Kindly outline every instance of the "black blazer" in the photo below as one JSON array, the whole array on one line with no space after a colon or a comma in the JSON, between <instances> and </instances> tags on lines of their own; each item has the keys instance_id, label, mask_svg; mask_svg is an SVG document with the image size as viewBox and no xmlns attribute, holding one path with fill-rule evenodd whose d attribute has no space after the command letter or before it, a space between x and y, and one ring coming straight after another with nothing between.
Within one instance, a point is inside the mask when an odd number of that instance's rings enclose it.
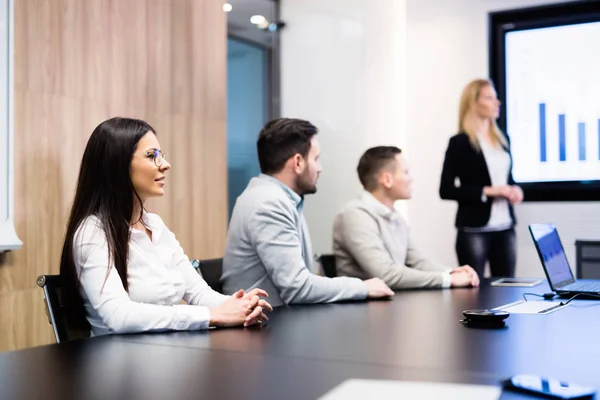
<instances>
[{"instance_id":1,"label":"black blazer","mask_svg":"<svg viewBox=\"0 0 600 400\"><path fill-rule=\"evenodd\" d=\"M491 180L483 152L475 150L466 133L459 133L450 139L445 155L441 178L439 193L442 199L458 201L458 209L456 217L455 226L459 228L464 227L482 227L486 225L490 217L493 197L483 201L483 186L491 186ZM509 185L515 184L512 174L512 157L507 180ZM509 211L514 226L516 222L513 208L509 203ZM455 187L455 181L458 177L460 181L460 187ZM509 148L505 148L506 151L510 154Z\"/></svg>"}]
</instances>

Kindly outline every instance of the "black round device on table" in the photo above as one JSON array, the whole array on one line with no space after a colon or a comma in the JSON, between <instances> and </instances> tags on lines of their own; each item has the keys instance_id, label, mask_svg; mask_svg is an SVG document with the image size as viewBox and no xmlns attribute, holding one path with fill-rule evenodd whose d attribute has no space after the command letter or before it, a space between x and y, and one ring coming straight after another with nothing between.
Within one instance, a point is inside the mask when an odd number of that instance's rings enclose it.
<instances>
[{"instance_id":1,"label":"black round device on table","mask_svg":"<svg viewBox=\"0 0 600 400\"><path fill-rule=\"evenodd\" d=\"M510 315L508 312L502 311L497 311L485 309L477 309L473 310L467 310L463 311L464 319L460 321L464 325L469 327L490 328L501 328L505 326L504 320Z\"/></svg>"}]
</instances>

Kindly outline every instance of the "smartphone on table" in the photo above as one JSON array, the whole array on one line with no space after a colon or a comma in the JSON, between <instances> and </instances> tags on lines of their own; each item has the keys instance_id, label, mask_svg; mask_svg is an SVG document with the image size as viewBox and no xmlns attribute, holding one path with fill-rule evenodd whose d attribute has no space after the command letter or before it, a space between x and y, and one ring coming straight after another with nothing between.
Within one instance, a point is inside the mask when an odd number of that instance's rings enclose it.
<instances>
[{"instance_id":1,"label":"smartphone on table","mask_svg":"<svg viewBox=\"0 0 600 400\"><path fill-rule=\"evenodd\" d=\"M593 387L581 385L571 382L567 382L557 379L552 379L534 375L516 375L503 382L503 388L506 390L520 392L540 396L544 398L561 399L594 399L596 391Z\"/></svg>"}]
</instances>

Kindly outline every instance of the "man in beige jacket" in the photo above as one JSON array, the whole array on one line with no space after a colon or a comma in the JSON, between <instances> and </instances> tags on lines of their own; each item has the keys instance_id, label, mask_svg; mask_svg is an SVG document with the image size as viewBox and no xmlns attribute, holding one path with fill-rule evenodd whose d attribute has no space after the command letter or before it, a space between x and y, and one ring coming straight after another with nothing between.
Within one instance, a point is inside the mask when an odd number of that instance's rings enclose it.
<instances>
[{"instance_id":1,"label":"man in beige jacket","mask_svg":"<svg viewBox=\"0 0 600 400\"><path fill-rule=\"evenodd\" d=\"M391 289L466 287L479 285L479 278L476 272L468 265L456 268L450 268L430 260L416 249L410 237L408 225L394 207L395 200L410 199L412 178L409 174L408 165L399 148L390 146L379 146L367 150L360 159L357 169L359 178L365 190L360 197L349 202L335 218L333 232L334 250L338 275L367 279L373 277L381 278Z\"/></svg>"}]
</instances>

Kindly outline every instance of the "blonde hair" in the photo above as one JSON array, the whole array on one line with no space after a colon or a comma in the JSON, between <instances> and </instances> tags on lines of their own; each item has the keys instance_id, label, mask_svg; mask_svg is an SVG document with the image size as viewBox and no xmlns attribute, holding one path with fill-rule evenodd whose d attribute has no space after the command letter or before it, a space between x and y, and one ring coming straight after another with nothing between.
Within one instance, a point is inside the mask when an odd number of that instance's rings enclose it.
<instances>
[{"instance_id":1,"label":"blonde hair","mask_svg":"<svg viewBox=\"0 0 600 400\"><path fill-rule=\"evenodd\" d=\"M476 79L467 84L462 93L459 108L459 115L458 132L465 132L468 136L471 143L476 150L480 152L480 145L477 136L477 132L469 124L467 120L471 113L474 105L478 99L483 88L488 87L494 87L493 83L489 80L485 79ZM507 147L508 145L506 138L498 126L496 121L492 119L489 126L489 134L494 146L500 146Z\"/></svg>"}]
</instances>

